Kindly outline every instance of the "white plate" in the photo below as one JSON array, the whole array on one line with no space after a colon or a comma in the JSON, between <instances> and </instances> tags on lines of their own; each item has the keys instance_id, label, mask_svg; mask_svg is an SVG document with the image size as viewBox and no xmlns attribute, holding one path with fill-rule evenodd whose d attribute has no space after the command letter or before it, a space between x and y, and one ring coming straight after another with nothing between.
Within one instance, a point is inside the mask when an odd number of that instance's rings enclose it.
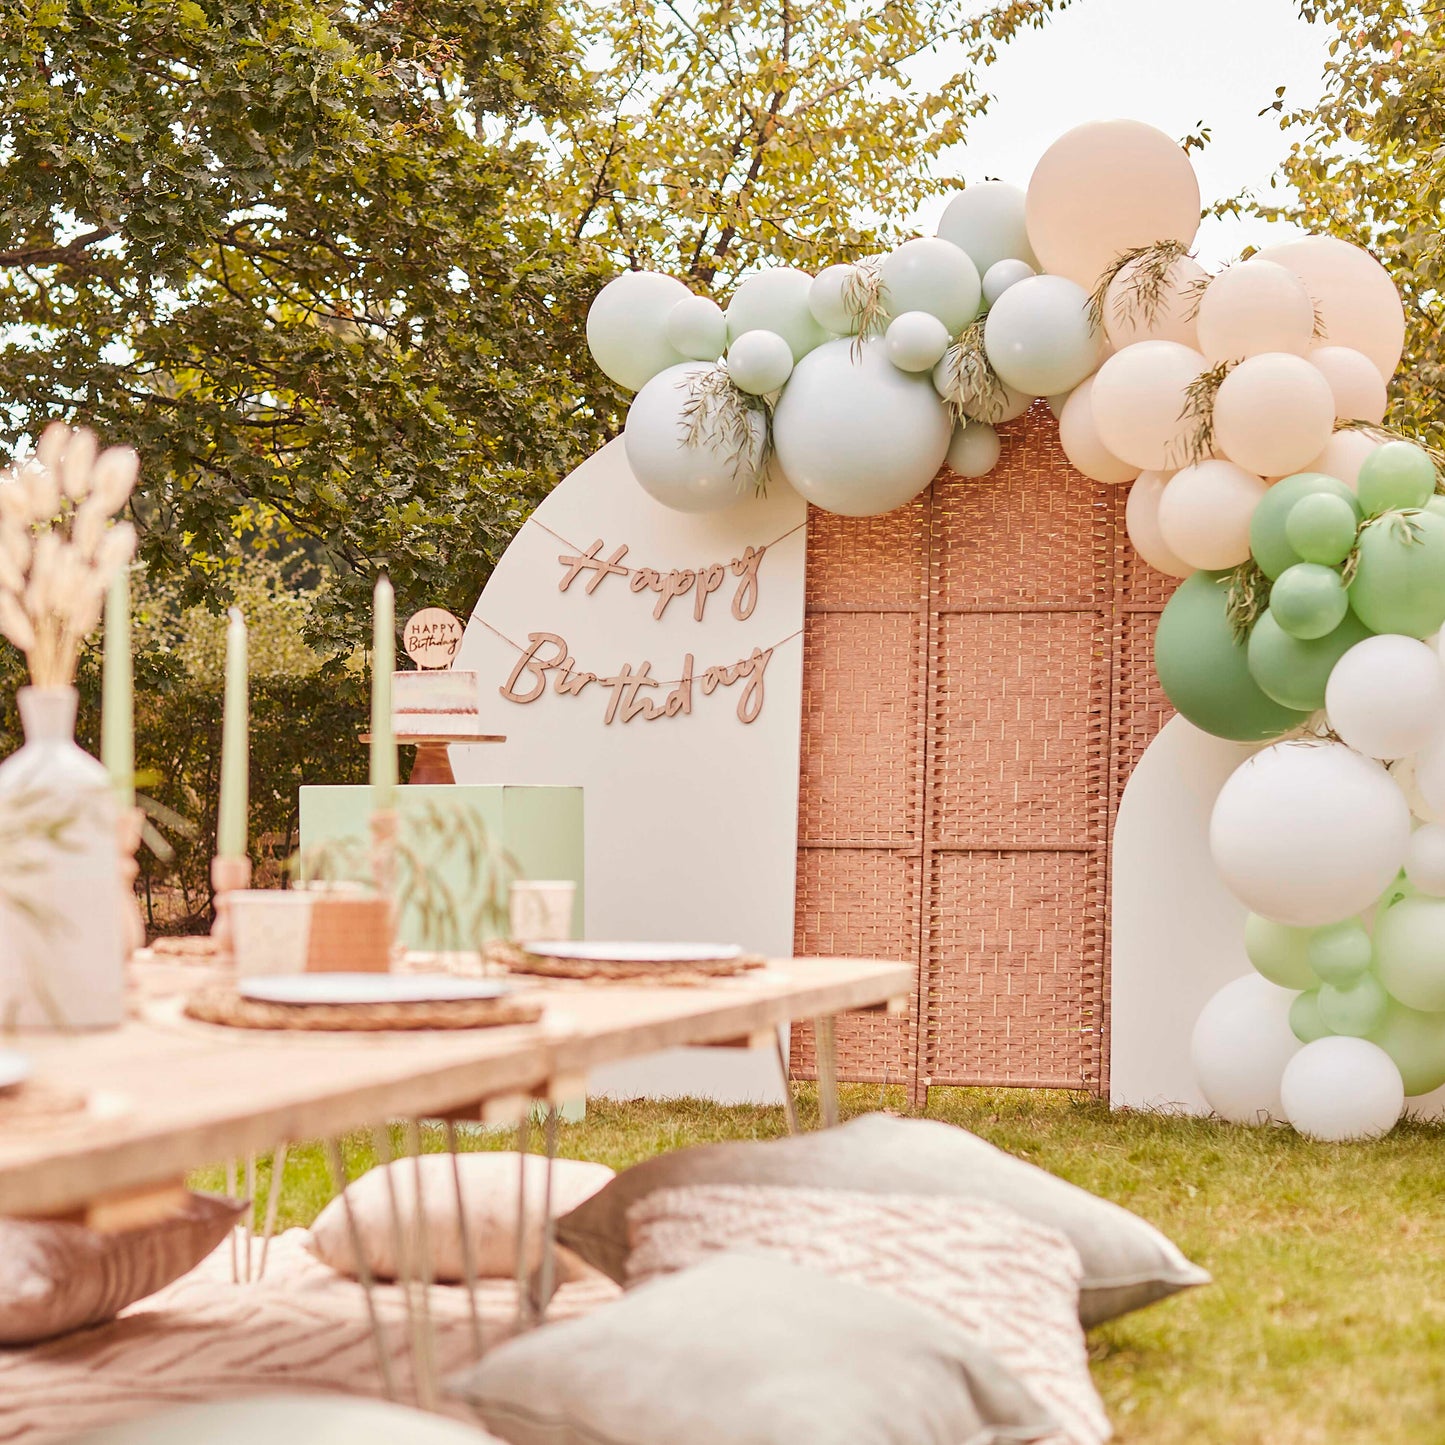
<instances>
[{"instance_id":1,"label":"white plate","mask_svg":"<svg viewBox=\"0 0 1445 1445\"><path fill-rule=\"evenodd\" d=\"M11 1088L25 1081L30 1075L32 1068L29 1060L23 1055L17 1052L8 1050L0 1050L0 1090Z\"/></svg>"},{"instance_id":2,"label":"white plate","mask_svg":"<svg viewBox=\"0 0 1445 1445\"><path fill-rule=\"evenodd\" d=\"M736 945L671 943L582 942L528 942L523 944L524 951L535 956L578 962L655 964L719 962L735 960L742 956L743 949Z\"/></svg>"},{"instance_id":3,"label":"white plate","mask_svg":"<svg viewBox=\"0 0 1445 1445\"><path fill-rule=\"evenodd\" d=\"M255 1001L281 1004L348 1005L411 1003L492 999L511 992L514 985L502 980L465 978L447 974L348 973L336 972L246 977L237 982L240 996Z\"/></svg>"}]
</instances>

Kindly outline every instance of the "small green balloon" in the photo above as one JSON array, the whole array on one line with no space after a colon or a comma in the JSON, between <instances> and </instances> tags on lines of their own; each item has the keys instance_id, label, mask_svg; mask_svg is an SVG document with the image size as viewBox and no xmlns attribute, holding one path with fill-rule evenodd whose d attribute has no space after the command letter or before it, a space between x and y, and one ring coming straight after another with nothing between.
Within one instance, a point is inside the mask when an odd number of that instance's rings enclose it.
<instances>
[{"instance_id":1,"label":"small green balloon","mask_svg":"<svg viewBox=\"0 0 1445 1445\"><path fill-rule=\"evenodd\" d=\"M1429 1012L1445 1012L1445 900L1417 894L1403 898L1378 914L1374 928L1375 973L1393 999L1409 1007Z\"/></svg>"},{"instance_id":2,"label":"small green balloon","mask_svg":"<svg viewBox=\"0 0 1445 1445\"><path fill-rule=\"evenodd\" d=\"M1269 609L1278 625L1292 636L1307 641L1325 637L1337 628L1349 610L1348 594L1340 574L1332 568L1304 561L1288 568L1274 582L1270 595Z\"/></svg>"},{"instance_id":3,"label":"small green balloon","mask_svg":"<svg viewBox=\"0 0 1445 1445\"><path fill-rule=\"evenodd\" d=\"M1444 516L1445 516L1445 495L1435 494L1425 504L1425 510Z\"/></svg>"},{"instance_id":4,"label":"small green balloon","mask_svg":"<svg viewBox=\"0 0 1445 1445\"><path fill-rule=\"evenodd\" d=\"M1370 516L1389 510L1423 507L1435 491L1436 475L1434 463L1423 449L1407 441L1395 440L1380 445L1366 457L1358 472L1358 498L1365 515Z\"/></svg>"},{"instance_id":5,"label":"small green balloon","mask_svg":"<svg viewBox=\"0 0 1445 1445\"><path fill-rule=\"evenodd\" d=\"M1246 920L1244 938L1246 952L1255 969L1268 980L1282 987L1293 990L1313 989L1319 982L1311 970L1307 956L1312 930L1283 925L1251 913Z\"/></svg>"},{"instance_id":6,"label":"small green balloon","mask_svg":"<svg viewBox=\"0 0 1445 1445\"><path fill-rule=\"evenodd\" d=\"M1357 618L1376 633L1398 633L1422 639L1433 636L1445 623L1445 516L1429 509L1405 514L1391 514L1373 520L1360 530L1358 546L1358 566L1348 590L1348 601Z\"/></svg>"},{"instance_id":7,"label":"small green balloon","mask_svg":"<svg viewBox=\"0 0 1445 1445\"><path fill-rule=\"evenodd\" d=\"M1321 1016L1319 1005L1319 989L1312 989L1299 994L1293 1002L1289 1012L1289 1022L1292 1032L1301 1043L1307 1044L1329 1035L1330 1030Z\"/></svg>"},{"instance_id":8,"label":"small green balloon","mask_svg":"<svg viewBox=\"0 0 1445 1445\"><path fill-rule=\"evenodd\" d=\"M1373 945L1364 928L1355 919L1320 927L1312 931L1306 949L1308 967L1324 982L1337 988L1346 988L1368 972L1373 960Z\"/></svg>"},{"instance_id":9,"label":"small green balloon","mask_svg":"<svg viewBox=\"0 0 1445 1445\"><path fill-rule=\"evenodd\" d=\"M1250 525L1250 549L1255 560L1269 578L1277 578L1288 568L1306 559L1291 544L1287 535L1288 519L1296 503L1304 497L1323 493L1338 497L1350 507L1357 519L1361 516L1358 497L1343 481L1320 473L1298 473L1282 479L1268 489L1255 508Z\"/></svg>"},{"instance_id":10,"label":"small green balloon","mask_svg":"<svg viewBox=\"0 0 1445 1445\"><path fill-rule=\"evenodd\" d=\"M1305 562L1333 567L1342 563L1354 545L1359 519L1353 507L1341 497L1327 491L1303 496L1289 510L1285 526L1286 541Z\"/></svg>"},{"instance_id":11,"label":"small green balloon","mask_svg":"<svg viewBox=\"0 0 1445 1445\"><path fill-rule=\"evenodd\" d=\"M1391 1001L1381 1024L1368 1037L1387 1053L1400 1069L1406 1096L1417 1097L1445 1085L1445 1013L1423 1012Z\"/></svg>"},{"instance_id":12,"label":"small green balloon","mask_svg":"<svg viewBox=\"0 0 1445 1445\"><path fill-rule=\"evenodd\" d=\"M1319 988L1318 1003L1320 1018L1334 1034L1364 1038L1382 1026L1390 1004L1389 996L1375 976L1366 972L1349 985L1342 987L1326 984Z\"/></svg>"},{"instance_id":13,"label":"small green balloon","mask_svg":"<svg viewBox=\"0 0 1445 1445\"><path fill-rule=\"evenodd\" d=\"M1308 713L1324 707L1328 677L1341 656L1359 642L1373 635L1350 611L1338 627L1323 638L1305 641L1291 635L1280 626L1268 608L1251 629L1247 650L1249 673L1264 692L1280 705Z\"/></svg>"},{"instance_id":14,"label":"small green balloon","mask_svg":"<svg viewBox=\"0 0 1445 1445\"><path fill-rule=\"evenodd\" d=\"M1263 692L1250 675L1245 647L1236 641L1227 612L1229 574L1199 571L1191 575L1176 589L1160 617L1155 638L1155 665L1160 684L1173 707L1192 724L1213 735L1237 741L1258 741L1274 738L1306 721L1306 714L1283 707Z\"/></svg>"}]
</instances>

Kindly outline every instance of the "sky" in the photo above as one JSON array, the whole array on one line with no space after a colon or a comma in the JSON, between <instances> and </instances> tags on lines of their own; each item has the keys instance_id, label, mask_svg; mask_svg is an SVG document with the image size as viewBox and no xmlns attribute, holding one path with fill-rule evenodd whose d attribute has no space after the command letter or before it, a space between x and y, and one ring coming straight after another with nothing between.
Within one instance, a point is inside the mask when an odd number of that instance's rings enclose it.
<instances>
[{"instance_id":1,"label":"sky","mask_svg":"<svg viewBox=\"0 0 1445 1445\"><path fill-rule=\"evenodd\" d=\"M970 180L993 176L1025 187L1035 160L1059 134L1084 121L1120 116L1147 121L1177 139L1196 132L1201 121L1213 132L1207 148L1191 151L1205 205L1251 186L1263 193L1290 143L1274 112L1258 115L1284 84L1286 106L1311 105L1321 96L1329 30L1300 20L1293 0L1075 0L1040 32L1028 31L1007 45L981 80L996 98L987 115L971 124L968 140L949 168ZM1295 233L1255 220L1225 218L1205 220L1195 245L1200 261L1212 269L1238 256L1243 248ZM942 54L917 67L919 82L949 73L949 56ZM943 200L918 213L919 228L930 234Z\"/></svg>"}]
</instances>

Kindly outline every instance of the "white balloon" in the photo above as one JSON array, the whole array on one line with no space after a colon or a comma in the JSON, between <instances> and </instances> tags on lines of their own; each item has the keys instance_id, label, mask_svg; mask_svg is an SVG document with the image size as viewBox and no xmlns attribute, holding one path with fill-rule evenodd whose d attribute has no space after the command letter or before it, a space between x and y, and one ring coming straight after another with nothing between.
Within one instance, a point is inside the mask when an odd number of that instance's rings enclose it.
<instances>
[{"instance_id":1,"label":"white balloon","mask_svg":"<svg viewBox=\"0 0 1445 1445\"><path fill-rule=\"evenodd\" d=\"M1056 420L1061 416L1063 408L1072 392L1062 392L1049 395L1045 399L1050 410Z\"/></svg>"},{"instance_id":2,"label":"white balloon","mask_svg":"<svg viewBox=\"0 0 1445 1445\"><path fill-rule=\"evenodd\" d=\"M1426 822L1412 833L1404 864L1407 880L1418 892L1434 897L1445 897L1445 827L1437 822Z\"/></svg>"},{"instance_id":3,"label":"white balloon","mask_svg":"<svg viewBox=\"0 0 1445 1445\"><path fill-rule=\"evenodd\" d=\"M1280 1087L1285 1116L1301 1135L1330 1142L1376 1138L1392 1130L1404 1109L1404 1087L1399 1068L1382 1048L1362 1038L1337 1036L1321 1038L1302 1047L1286 1066Z\"/></svg>"},{"instance_id":4,"label":"white balloon","mask_svg":"<svg viewBox=\"0 0 1445 1445\"><path fill-rule=\"evenodd\" d=\"M775 267L746 277L734 293L726 309L729 344L747 331L766 330L779 334L788 342L796 362L826 340L827 334L817 321L810 307L810 295L814 279L806 273L786 267Z\"/></svg>"},{"instance_id":5,"label":"white balloon","mask_svg":"<svg viewBox=\"0 0 1445 1445\"><path fill-rule=\"evenodd\" d=\"M726 348L727 332L725 316L721 307L708 297L689 295L676 303L668 313L665 325L665 335L668 342L680 355L689 359L712 362L720 358Z\"/></svg>"},{"instance_id":6,"label":"white balloon","mask_svg":"<svg viewBox=\"0 0 1445 1445\"><path fill-rule=\"evenodd\" d=\"M1097 368L1101 352L1101 340L1089 322L1087 294L1077 284L1058 276L1040 275L1018 282L1003 293L988 313L984 333L986 354L997 375L1010 386L1036 396L1070 390Z\"/></svg>"},{"instance_id":7,"label":"white balloon","mask_svg":"<svg viewBox=\"0 0 1445 1445\"><path fill-rule=\"evenodd\" d=\"M1146 309L1138 293L1136 278L1141 262L1137 260L1126 263L1112 280L1105 293L1103 308L1104 327L1109 341L1116 351L1145 340L1168 340L1197 350L1197 323L1195 317L1199 284L1206 280L1207 274L1202 266L1191 257L1182 256L1175 259L1166 270L1154 305Z\"/></svg>"},{"instance_id":8,"label":"white balloon","mask_svg":"<svg viewBox=\"0 0 1445 1445\"><path fill-rule=\"evenodd\" d=\"M981 275L1004 259L1018 259L1037 270L1037 261L1029 245L1025 220L1026 195L1021 189L1001 181L988 181L972 185L952 197L945 208L938 226L938 236L968 253Z\"/></svg>"},{"instance_id":9,"label":"white balloon","mask_svg":"<svg viewBox=\"0 0 1445 1445\"><path fill-rule=\"evenodd\" d=\"M1192 425L1185 417L1187 389L1207 366L1201 354L1176 342L1151 340L1129 346L1109 357L1099 369L1092 394L1093 413L1102 441L1114 455L1148 470L1165 470L1183 465Z\"/></svg>"},{"instance_id":10,"label":"white balloon","mask_svg":"<svg viewBox=\"0 0 1445 1445\"><path fill-rule=\"evenodd\" d=\"M741 333L729 346L727 354L728 372L735 385L745 392L761 395L777 391L787 382L794 365L792 352L787 341L776 333L764 329Z\"/></svg>"},{"instance_id":11,"label":"white balloon","mask_svg":"<svg viewBox=\"0 0 1445 1445\"><path fill-rule=\"evenodd\" d=\"M966 478L979 478L991 472L1000 458L1001 442L995 429L986 423L968 421L955 429L946 454L945 465L958 476Z\"/></svg>"},{"instance_id":12,"label":"white balloon","mask_svg":"<svg viewBox=\"0 0 1445 1445\"><path fill-rule=\"evenodd\" d=\"M1406 758L1395 761L1390 767L1390 773L1404 796L1414 818L1429 823L1445 823L1445 810L1437 810L1426 801L1419 789L1416 776L1418 754L1416 758Z\"/></svg>"},{"instance_id":13,"label":"white balloon","mask_svg":"<svg viewBox=\"0 0 1445 1445\"><path fill-rule=\"evenodd\" d=\"M1432 733L1431 737L1417 752L1413 760L1414 784L1427 808L1445 821L1445 726Z\"/></svg>"},{"instance_id":14,"label":"white balloon","mask_svg":"<svg viewBox=\"0 0 1445 1445\"><path fill-rule=\"evenodd\" d=\"M1281 1084L1287 1065L1301 1047L1290 1026L1289 1015L1295 994L1253 972L1230 983L1215 993L1200 1013L1191 1035L1191 1057L1196 1081L1212 1112L1233 1123L1260 1124L1284 1119Z\"/></svg>"},{"instance_id":15,"label":"white balloon","mask_svg":"<svg viewBox=\"0 0 1445 1445\"><path fill-rule=\"evenodd\" d=\"M1310 346L1315 320L1312 300L1302 281L1291 270L1272 262L1253 259L1229 266L1212 279L1199 302L1197 319L1198 347L1210 362L1241 359L1262 353L1277 352L1304 355Z\"/></svg>"},{"instance_id":16,"label":"white balloon","mask_svg":"<svg viewBox=\"0 0 1445 1445\"><path fill-rule=\"evenodd\" d=\"M593 359L608 378L629 390L638 391L654 376L688 359L667 340L666 325L673 307L693 295L680 280L654 272L630 271L620 275L603 287L589 307L586 323L586 336Z\"/></svg>"},{"instance_id":17,"label":"white balloon","mask_svg":"<svg viewBox=\"0 0 1445 1445\"><path fill-rule=\"evenodd\" d=\"M1229 777L1215 800L1210 827L1210 850L1225 885L1250 910L1276 922L1298 927L1313 927L1345 920L1369 907L1395 878L1405 858L1410 832L1410 815L1406 800L1384 767L1341 743L1313 740L1277 742L1247 760Z\"/></svg>"},{"instance_id":18,"label":"white balloon","mask_svg":"<svg viewBox=\"0 0 1445 1445\"><path fill-rule=\"evenodd\" d=\"M1190 567L1221 571L1238 565L1250 557L1249 527L1256 507L1268 489L1265 481L1224 459L1209 459L1175 472L1159 502L1158 521L1160 535L1170 551Z\"/></svg>"},{"instance_id":19,"label":"white balloon","mask_svg":"<svg viewBox=\"0 0 1445 1445\"><path fill-rule=\"evenodd\" d=\"M1100 438L1093 412L1091 397L1095 377L1089 377L1079 384L1070 395L1059 417L1059 443L1071 465L1084 476L1104 484L1117 485L1133 481L1139 474L1140 468L1113 455Z\"/></svg>"},{"instance_id":20,"label":"white balloon","mask_svg":"<svg viewBox=\"0 0 1445 1445\"><path fill-rule=\"evenodd\" d=\"M1391 760L1415 753L1431 741L1445 712L1445 676L1439 656L1427 643L1407 636L1388 634L1367 638L1345 652L1330 671L1326 691L1326 710L1331 726L1345 744L1370 757Z\"/></svg>"},{"instance_id":21,"label":"white balloon","mask_svg":"<svg viewBox=\"0 0 1445 1445\"><path fill-rule=\"evenodd\" d=\"M1220 385L1214 399L1213 426L1218 449L1239 466L1262 477L1285 476L1298 471L1323 450L1333 433L1335 399L1327 381L1304 357L1286 353L1272 352L1250 356L1233 369Z\"/></svg>"},{"instance_id":22,"label":"white balloon","mask_svg":"<svg viewBox=\"0 0 1445 1445\"><path fill-rule=\"evenodd\" d=\"M1382 422L1387 405L1386 386L1377 369L1367 356L1351 348L1339 346L1320 346L1310 351L1308 359L1321 373L1329 384L1334 398L1336 418L1342 420L1357 420L1375 424Z\"/></svg>"},{"instance_id":23,"label":"white balloon","mask_svg":"<svg viewBox=\"0 0 1445 1445\"><path fill-rule=\"evenodd\" d=\"M881 514L901 506L924 490L942 465L952 433L952 421L928 378L909 376L891 365L882 338L868 338L855 360L853 342L842 338L825 342L797 365L774 410L773 431L777 460L789 482L809 501L829 512L857 516Z\"/></svg>"},{"instance_id":24,"label":"white balloon","mask_svg":"<svg viewBox=\"0 0 1445 1445\"><path fill-rule=\"evenodd\" d=\"M880 268L882 298L889 315L896 316L919 310L935 316L942 322L951 338L963 330L977 315L981 298L981 284L978 270L966 253L946 240L935 237L909 240L884 256Z\"/></svg>"},{"instance_id":25,"label":"white balloon","mask_svg":"<svg viewBox=\"0 0 1445 1445\"><path fill-rule=\"evenodd\" d=\"M951 402L955 402L966 418L996 426L1015 419L1028 410L1034 399L1032 394L1019 391L996 378L986 391L981 392L965 383L955 398L949 390L951 380L947 356L934 369L932 375L934 385L940 396Z\"/></svg>"},{"instance_id":26,"label":"white balloon","mask_svg":"<svg viewBox=\"0 0 1445 1445\"><path fill-rule=\"evenodd\" d=\"M808 299L809 310L817 322L826 332L840 336L852 335L858 330L859 316L849 306L847 296L857 274L857 267L850 264L837 264L825 268L811 283Z\"/></svg>"},{"instance_id":27,"label":"white balloon","mask_svg":"<svg viewBox=\"0 0 1445 1445\"><path fill-rule=\"evenodd\" d=\"M885 335L885 344L889 360L902 371L913 373L930 371L938 364L950 345L951 337L943 322L927 311L907 311L897 316L889 323Z\"/></svg>"},{"instance_id":28,"label":"white balloon","mask_svg":"<svg viewBox=\"0 0 1445 1445\"><path fill-rule=\"evenodd\" d=\"M1172 552L1163 539L1158 522L1158 512L1171 475L1147 469L1141 473L1130 489L1125 511L1126 529L1129 539L1145 563L1165 575L1181 578L1191 575L1196 569Z\"/></svg>"},{"instance_id":29,"label":"white balloon","mask_svg":"<svg viewBox=\"0 0 1445 1445\"><path fill-rule=\"evenodd\" d=\"M1014 258L1005 258L994 263L984 274L982 280L983 301L991 307L1009 287L1036 274L1035 269L1028 262Z\"/></svg>"},{"instance_id":30,"label":"white balloon","mask_svg":"<svg viewBox=\"0 0 1445 1445\"><path fill-rule=\"evenodd\" d=\"M692 447L686 444L684 410L693 380L714 370L708 363L689 362L671 368L650 380L633 399L624 428L624 448L633 474L646 492L664 505L683 512L713 512L728 507L745 495L762 460L766 436L766 421L761 409L748 409L747 416L750 444L740 460L729 454L726 445L717 440Z\"/></svg>"},{"instance_id":31,"label":"white balloon","mask_svg":"<svg viewBox=\"0 0 1445 1445\"><path fill-rule=\"evenodd\" d=\"M1381 444L1381 440L1359 429L1346 429L1334 433L1322 451L1302 470L1322 473L1342 481L1353 490L1357 490L1359 470L1366 458Z\"/></svg>"}]
</instances>

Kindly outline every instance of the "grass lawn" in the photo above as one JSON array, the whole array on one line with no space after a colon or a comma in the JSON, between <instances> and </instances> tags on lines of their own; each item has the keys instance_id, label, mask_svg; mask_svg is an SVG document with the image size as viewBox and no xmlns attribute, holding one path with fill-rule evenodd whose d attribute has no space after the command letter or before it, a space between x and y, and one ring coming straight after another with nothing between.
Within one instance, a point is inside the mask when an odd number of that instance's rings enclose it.
<instances>
[{"instance_id":1,"label":"grass lawn","mask_svg":"<svg viewBox=\"0 0 1445 1445\"><path fill-rule=\"evenodd\" d=\"M1091 1336L1095 1378L1122 1441L1153 1445L1306 1445L1426 1445L1445 1440L1445 1127L1403 1123L1382 1143L1332 1146L1312 1144L1289 1132L1109 1110L1098 1100L1057 1093L971 1089L932 1091L928 1117L951 1121L1153 1221L1214 1274L1216 1282L1098 1329ZM623 1167L662 1151L719 1139L772 1137L784 1131L781 1108L724 1107L697 1101L614 1103L593 1100L585 1121L561 1127L561 1153ZM331 1195L321 1150L307 1146L288 1163L280 1215L285 1224L307 1223ZM878 1089L860 1085L842 1090L845 1116L880 1106ZM353 1176L375 1158L360 1135L346 1146ZM469 1136L466 1148L512 1148L509 1133ZM815 1121L814 1096L803 1091L805 1127ZM199 1180L201 1187L220 1187L218 1171ZM886 1104L902 1109L902 1093L893 1090ZM428 1136L427 1147L442 1147L439 1133Z\"/></svg>"}]
</instances>

